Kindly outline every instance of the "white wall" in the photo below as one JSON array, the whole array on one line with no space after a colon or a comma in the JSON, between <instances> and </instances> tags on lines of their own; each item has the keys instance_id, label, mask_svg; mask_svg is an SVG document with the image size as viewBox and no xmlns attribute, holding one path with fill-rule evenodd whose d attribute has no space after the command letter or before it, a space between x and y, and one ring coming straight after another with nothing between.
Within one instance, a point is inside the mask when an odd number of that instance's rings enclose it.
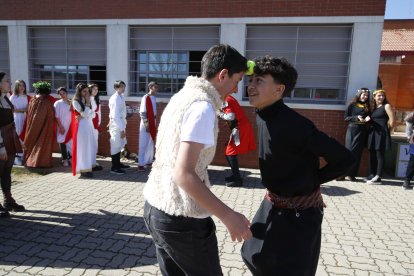
<instances>
[{"instance_id":1,"label":"white wall","mask_svg":"<svg viewBox=\"0 0 414 276\"><path fill-rule=\"evenodd\" d=\"M110 25L112 24L106 26L107 38L107 94L111 95L115 92L114 87L114 83L116 80L120 80L124 81L127 85L125 93L125 96L128 96L129 92L128 81L129 83L128 62L128 25L124 24L120 25Z\"/></svg>"},{"instance_id":2,"label":"white wall","mask_svg":"<svg viewBox=\"0 0 414 276\"><path fill-rule=\"evenodd\" d=\"M376 89L379 66L383 28L383 22L376 22L374 23L354 23L354 29L352 47L349 77L349 83L348 88L347 101L352 100L358 89L365 87L369 88L372 92Z\"/></svg>"},{"instance_id":3,"label":"white wall","mask_svg":"<svg viewBox=\"0 0 414 276\"><path fill-rule=\"evenodd\" d=\"M14 88L14 83L16 79L21 79L25 81L27 86L30 85L29 74L29 61L28 57L27 36L27 26L17 26L8 26L9 58L10 56L10 79L13 85L12 92Z\"/></svg>"},{"instance_id":4,"label":"white wall","mask_svg":"<svg viewBox=\"0 0 414 276\"><path fill-rule=\"evenodd\" d=\"M245 40L246 28L246 24L241 23L237 24L231 24L225 23L221 24L221 28L220 43L224 44L228 44L233 47L243 55L245 55ZM238 85L238 93L232 96L239 101L242 101L243 91L243 82L241 81Z\"/></svg>"}]
</instances>

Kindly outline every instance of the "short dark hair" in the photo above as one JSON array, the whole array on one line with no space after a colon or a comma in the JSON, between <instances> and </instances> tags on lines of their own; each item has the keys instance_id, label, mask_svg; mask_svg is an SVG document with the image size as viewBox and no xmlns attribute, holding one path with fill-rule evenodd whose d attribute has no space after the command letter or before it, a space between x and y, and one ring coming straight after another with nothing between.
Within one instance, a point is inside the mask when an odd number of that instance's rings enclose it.
<instances>
[{"instance_id":1,"label":"short dark hair","mask_svg":"<svg viewBox=\"0 0 414 276\"><path fill-rule=\"evenodd\" d=\"M49 88L35 88L35 93L36 95L40 95L47 96L51 94L51 89ZM42 81L38 81L37 83L41 83L46 82L41 80Z\"/></svg>"},{"instance_id":2,"label":"short dark hair","mask_svg":"<svg viewBox=\"0 0 414 276\"><path fill-rule=\"evenodd\" d=\"M126 86L125 82L121 81L123 80L117 80L116 82L115 80L114 87L115 88L119 88L121 84L124 84L126 88Z\"/></svg>"},{"instance_id":3,"label":"short dark hair","mask_svg":"<svg viewBox=\"0 0 414 276\"><path fill-rule=\"evenodd\" d=\"M150 81L152 82L149 82L148 87L150 88L154 86L154 85L158 85L158 83L154 81Z\"/></svg>"},{"instance_id":4,"label":"short dark hair","mask_svg":"<svg viewBox=\"0 0 414 276\"><path fill-rule=\"evenodd\" d=\"M201 73L203 78L210 79L214 78L221 70L226 69L228 70L229 77L232 77L233 74L243 72L247 70L247 62L246 58L241 55L236 49L231 46L227 44L220 44L210 48L203 57L201 63Z\"/></svg>"},{"instance_id":5,"label":"short dark hair","mask_svg":"<svg viewBox=\"0 0 414 276\"><path fill-rule=\"evenodd\" d=\"M68 93L66 88L64 87L59 87L57 90L56 89L58 96L60 91L64 91L64 92Z\"/></svg>"},{"instance_id":6,"label":"short dark hair","mask_svg":"<svg viewBox=\"0 0 414 276\"><path fill-rule=\"evenodd\" d=\"M294 88L298 77L298 74L292 63L288 60L286 58L282 57L275 58L267 54L266 56L254 59L256 65L254 69L254 73L262 75L266 75L270 74L273 78L275 83L285 85L285 89L282 95L283 98L289 95Z\"/></svg>"}]
</instances>

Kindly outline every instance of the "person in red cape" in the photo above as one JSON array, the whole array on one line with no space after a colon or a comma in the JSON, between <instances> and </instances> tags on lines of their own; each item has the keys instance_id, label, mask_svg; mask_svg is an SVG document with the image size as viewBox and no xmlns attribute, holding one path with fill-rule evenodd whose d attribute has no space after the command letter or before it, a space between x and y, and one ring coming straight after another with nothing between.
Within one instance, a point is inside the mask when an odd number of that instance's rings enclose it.
<instances>
[{"instance_id":1,"label":"person in red cape","mask_svg":"<svg viewBox=\"0 0 414 276\"><path fill-rule=\"evenodd\" d=\"M150 91L142 99L140 107L140 114L141 118L139 140L139 145L138 162L139 164L138 171L144 171L144 166L152 167L153 158L154 154L154 145L156 137L157 132L156 125L156 116L157 112L156 109L157 107L155 95L157 94L158 90L158 84L152 80L148 85Z\"/></svg>"},{"instance_id":2,"label":"person in red cape","mask_svg":"<svg viewBox=\"0 0 414 276\"><path fill-rule=\"evenodd\" d=\"M92 109L90 96L88 86L82 82L76 85L76 92L73 98L70 108L72 116L71 123L71 130L73 142L72 151L72 167L73 175L79 174L83 177L90 178L94 177L92 171L100 171L104 168L96 164L96 156L97 146L94 134L94 129L92 120L95 116L95 113Z\"/></svg>"},{"instance_id":3,"label":"person in red cape","mask_svg":"<svg viewBox=\"0 0 414 276\"><path fill-rule=\"evenodd\" d=\"M91 97L91 102L92 108L95 112L95 116L92 121L95 129L94 133L98 146L98 140L99 134L101 131L101 126L100 128L101 120L101 109L99 96L99 92L98 85L95 83L89 83L88 86Z\"/></svg>"},{"instance_id":4,"label":"person in red cape","mask_svg":"<svg viewBox=\"0 0 414 276\"><path fill-rule=\"evenodd\" d=\"M22 80L16 80L14 87L14 90L12 96L9 96L10 101L14 107L14 119L15 123L16 131L20 138L21 142L24 142L25 134L27 126L27 115L28 107L31 97L27 93L26 83ZM15 165L22 165L23 153L17 153L14 162Z\"/></svg>"},{"instance_id":5,"label":"person in red cape","mask_svg":"<svg viewBox=\"0 0 414 276\"><path fill-rule=\"evenodd\" d=\"M72 143L71 120L71 114L70 107L71 103L68 97L68 93L65 87L60 87L57 89L57 93L61 99L61 100L55 102L54 104L57 129L56 133L57 137L57 141L59 144L61 150L63 166L69 166L70 161L72 153Z\"/></svg>"},{"instance_id":6,"label":"person in red cape","mask_svg":"<svg viewBox=\"0 0 414 276\"><path fill-rule=\"evenodd\" d=\"M227 181L226 186L231 187L240 187L244 185L240 174L237 156L240 154L246 154L250 151L256 149L252 128L251 124L242 108L236 99L234 99L230 94L223 103L222 109L219 114L219 117L225 120L230 128L231 132L229 140L227 141L224 153L232 171L232 175L224 179ZM230 93L237 93L237 87Z\"/></svg>"},{"instance_id":7,"label":"person in red cape","mask_svg":"<svg viewBox=\"0 0 414 276\"><path fill-rule=\"evenodd\" d=\"M35 96L31 100L28 107L27 126L25 136L25 141L24 143L27 149L24 151L23 160L24 165L28 167L52 167L52 162L53 144L55 133L54 134L55 118L55 112L53 103L49 98L51 91L51 87L50 83L40 81L32 85L35 87Z\"/></svg>"}]
</instances>

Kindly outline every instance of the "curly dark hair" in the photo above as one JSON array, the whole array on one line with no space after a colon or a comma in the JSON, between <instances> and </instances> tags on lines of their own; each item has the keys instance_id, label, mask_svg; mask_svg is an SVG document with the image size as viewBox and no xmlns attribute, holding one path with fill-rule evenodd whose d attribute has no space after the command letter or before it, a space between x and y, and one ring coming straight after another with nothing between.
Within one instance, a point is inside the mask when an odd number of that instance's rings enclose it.
<instances>
[{"instance_id":1,"label":"curly dark hair","mask_svg":"<svg viewBox=\"0 0 414 276\"><path fill-rule=\"evenodd\" d=\"M370 109L369 96L370 96L369 91L371 91L367 88L362 88L360 89L359 89L352 101L351 101L347 104L356 104L359 100L363 92L364 93L368 93L368 98L364 104L365 108L365 111L369 113Z\"/></svg>"},{"instance_id":2,"label":"curly dark hair","mask_svg":"<svg viewBox=\"0 0 414 276\"><path fill-rule=\"evenodd\" d=\"M373 95L371 100L370 107L371 113L377 108L377 104L375 99L375 95ZM384 93L384 99L382 105L384 105L389 104L389 103L386 96L385 91L381 90L379 91L382 91L378 93ZM376 92L375 90L374 93Z\"/></svg>"},{"instance_id":3,"label":"curly dark hair","mask_svg":"<svg viewBox=\"0 0 414 276\"><path fill-rule=\"evenodd\" d=\"M267 56L253 59L256 65L254 69L254 73L262 75L266 75L270 74L273 78L275 83L285 85L285 89L282 95L283 98L289 95L294 88L297 82L298 74L292 63L284 57L279 57L275 58L269 55L265 55Z\"/></svg>"},{"instance_id":4,"label":"curly dark hair","mask_svg":"<svg viewBox=\"0 0 414 276\"><path fill-rule=\"evenodd\" d=\"M86 88L89 88L88 87L86 84L82 83L78 83L76 87L76 91L74 96L71 102L76 101L80 104L82 110L85 110L85 106L82 101L81 91ZM70 107L70 110L73 110L73 105L71 103ZM89 89L88 89L88 93L89 93Z\"/></svg>"}]
</instances>

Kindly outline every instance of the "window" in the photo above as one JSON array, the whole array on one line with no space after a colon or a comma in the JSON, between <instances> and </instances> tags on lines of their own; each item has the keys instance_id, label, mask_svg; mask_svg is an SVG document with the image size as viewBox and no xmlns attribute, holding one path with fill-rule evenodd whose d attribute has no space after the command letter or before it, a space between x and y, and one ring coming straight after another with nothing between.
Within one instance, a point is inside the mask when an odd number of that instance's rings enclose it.
<instances>
[{"instance_id":1,"label":"window","mask_svg":"<svg viewBox=\"0 0 414 276\"><path fill-rule=\"evenodd\" d=\"M8 32L7 27L0 27L0 71L2 71L6 72L9 76L10 78L9 65L9 59L8 40Z\"/></svg>"},{"instance_id":2,"label":"window","mask_svg":"<svg viewBox=\"0 0 414 276\"><path fill-rule=\"evenodd\" d=\"M246 56L250 61L254 58L267 55L271 55L277 57L283 56L292 62L298 72L298 78L296 86L286 101L297 102L309 102L335 104L343 104L345 100L348 82L348 75L350 59L352 31L352 26L248 26L246 32ZM246 76L244 80L245 88L245 99L247 96L247 92L248 79Z\"/></svg>"},{"instance_id":3,"label":"window","mask_svg":"<svg viewBox=\"0 0 414 276\"><path fill-rule=\"evenodd\" d=\"M159 86L159 94L169 96L179 91L183 86L188 75L201 76L201 60L203 56L210 47L219 44L219 27L130 27L129 32L129 77L130 95L142 95L148 92L148 83L155 80Z\"/></svg>"},{"instance_id":4,"label":"window","mask_svg":"<svg viewBox=\"0 0 414 276\"><path fill-rule=\"evenodd\" d=\"M380 56L380 63L401 63L402 56Z\"/></svg>"},{"instance_id":5,"label":"window","mask_svg":"<svg viewBox=\"0 0 414 276\"><path fill-rule=\"evenodd\" d=\"M44 80L52 83L52 91L61 86L66 87L70 93L74 93L77 84L81 82L87 83L92 82L97 83L99 88L100 94L106 94L106 29L103 27L78 27L74 28L70 27L28 28L29 65L30 71L30 82L29 89L33 91L32 84L40 80Z\"/></svg>"}]
</instances>

